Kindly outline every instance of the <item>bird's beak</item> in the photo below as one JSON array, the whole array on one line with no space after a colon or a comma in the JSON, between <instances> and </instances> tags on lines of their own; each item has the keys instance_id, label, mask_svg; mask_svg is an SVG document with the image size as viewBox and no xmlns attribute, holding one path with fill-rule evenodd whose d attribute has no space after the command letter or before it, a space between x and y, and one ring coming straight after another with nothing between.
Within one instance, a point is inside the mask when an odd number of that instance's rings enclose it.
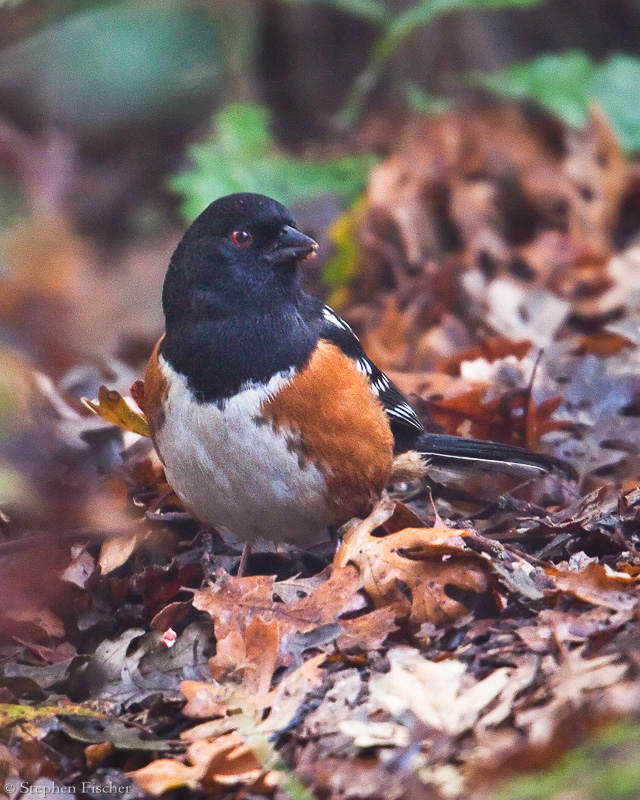
<instances>
[{"instance_id":1,"label":"bird's beak","mask_svg":"<svg viewBox=\"0 0 640 800\"><path fill-rule=\"evenodd\" d=\"M314 258L318 248L318 244L312 239L301 232L292 226L286 225L281 230L272 250L267 256L268 262L273 265L300 261Z\"/></svg>"}]
</instances>

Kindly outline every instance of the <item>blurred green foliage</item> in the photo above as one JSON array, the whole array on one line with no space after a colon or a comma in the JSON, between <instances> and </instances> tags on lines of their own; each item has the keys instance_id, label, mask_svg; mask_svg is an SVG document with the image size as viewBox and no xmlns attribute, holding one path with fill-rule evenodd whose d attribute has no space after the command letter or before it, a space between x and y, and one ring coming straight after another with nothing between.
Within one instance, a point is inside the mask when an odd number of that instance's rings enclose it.
<instances>
[{"instance_id":1,"label":"blurred green foliage","mask_svg":"<svg viewBox=\"0 0 640 800\"><path fill-rule=\"evenodd\" d=\"M582 126L587 122L589 106L594 103L601 107L607 116L623 148L629 151L640 149L640 59L621 54L614 55L599 65L591 61L586 54L580 51L573 51L562 54L545 55L527 62L517 64L494 74L474 73L469 77L470 81L487 89L500 97L511 99L528 98L534 100L574 127Z\"/></svg>"},{"instance_id":2,"label":"blurred green foliage","mask_svg":"<svg viewBox=\"0 0 640 800\"><path fill-rule=\"evenodd\" d=\"M597 68L592 85L593 96L604 111L611 123L623 147L629 151L640 149L640 59L617 53Z\"/></svg>"},{"instance_id":3,"label":"blurred green foliage","mask_svg":"<svg viewBox=\"0 0 640 800\"><path fill-rule=\"evenodd\" d=\"M589 95L589 88L593 82L594 66L584 52L574 51L563 54L546 55L527 62L516 64L494 74L476 72L469 75L469 81L485 88L497 95L509 99L533 99L563 119L571 126L583 126L587 118Z\"/></svg>"},{"instance_id":4,"label":"blurred green foliage","mask_svg":"<svg viewBox=\"0 0 640 800\"><path fill-rule=\"evenodd\" d=\"M405 95L408 103L412 110L420 114L440 114L452 108L453 104L451 101L443 97L438 97L426 92L420 87L415 84L409 84L405 90Z\"/></svg>"},{"instance_id":5,"label":"blurred green foliage","mask_svg":"<svg viewBox=\"0 0 640 800\"><path fill-rule=\"evenodd\" d=\"M170 186L183 195L182 212L189 221L196 217L211 201L225 194L244 191L252 191L273 197L286 205L325 193L334 193L350 204L365 187L369 171L376 159L372 156L348 156L324 161L298 158L282 153L276 147L269 124L269 113L264 107L253 104L231 104L222 108L215 116L212 134L207 141L192 146L188 151L195 166L171 179Z\"/></svg>"},{"instance_id":6,"label":"blurred green foliage","mask_svg":"<svg viewBox=\"0 0 640 800\"><path fill-rule=\"evenodd\" d=\"M24 102L50 123L78 130L96 130L149 119L189 104L220 89L224 68L215 25L203 10L190 9L178 0L157 0L147 3L132 2L86 9L64 16L0 51L0 74L3 85L20 92Z\"/></svg>"},{"instance_id":7,"label":"blurred green foliage","mask_svg":"<svg viewBox=\"0 0 640 800\"><path fill-rule=\"evenodd\" d=\"M552 770L515 780L494 796L494 800L579 800L634 800L640 796L640 723L635 719L608 729L583 746L571 752Z\"/></svg>"},{"instance_id":8,"label":"blurred green foliage","mask_svg":"<svg viewBox=\"0 0 640 800\"><path fill-rule=\"evenodd\" d=\"M543 0L421 0L394 16L388 15L379 18L380 35L374 46L372 55L366 67L353 84L339 117L343 125L352 125L361 114L368 96L380 79L384 71L393 57L412 35L440 17L451 12L467 10L497 10L512 7L528 7L537 5ZM352 6L351 11L362 16L368 15L358 10L364 3L355 1L345 4ZM365 9L370 9L372 3L364 2ZM375 8L380 5L376 1Z\"/></svg>"}]
</instances>

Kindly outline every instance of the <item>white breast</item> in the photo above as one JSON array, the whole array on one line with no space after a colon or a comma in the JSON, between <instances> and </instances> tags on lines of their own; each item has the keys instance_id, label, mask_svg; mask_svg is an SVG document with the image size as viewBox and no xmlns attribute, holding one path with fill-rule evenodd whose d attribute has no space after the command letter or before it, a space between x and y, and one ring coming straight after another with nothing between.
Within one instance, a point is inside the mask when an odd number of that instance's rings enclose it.
<instances>
[{"instance_id":1,"label":"white breast","mask_svg":"<svg viewBox=\"0 0 640 800\"><path fill-rule=\"evenodd\" d=\"M287 446L287 439L261 416L261 405L292 379L294 372L277 374L265 385L248 387L221 405L196 403L184 377L172 369L160 355L159 364L168 384L164 423L155 433L157 446L165 465L167 479L188 508L202 521L213 526L227 529L244 541L252 542L261 537L277 541L288 541L307 546L316 542L331 519L324 476L312 463L302 464L296 452Z\"/></svg>"}]
</instances>

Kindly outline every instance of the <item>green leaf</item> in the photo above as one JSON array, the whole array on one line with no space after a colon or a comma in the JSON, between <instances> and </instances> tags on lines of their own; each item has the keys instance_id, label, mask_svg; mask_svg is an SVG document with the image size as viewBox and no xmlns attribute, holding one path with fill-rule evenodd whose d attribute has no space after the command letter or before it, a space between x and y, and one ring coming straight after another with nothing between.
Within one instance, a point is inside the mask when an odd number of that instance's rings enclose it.
<instances>
[{"instance_id":1,"label":"green leaf","mask_svg":"<svg viewBox=\"0 0 640 800\"><path fill-rule=\"evenodd\" d=\"M278 150L272 137L267 109L251 104L232 104L224 107L215 116L213 133L207 142L192 146L189 151L194 164L193 168L174 177L169 185L184 196L182 211L187 219L192 220L214 199L233 192L251 191L271 196L286 205L328 192L337 194L347 203L352 202L365 187L369 171L374 162L373 156L351 156L325 161L294 158Z\"/></svg>"},{"instance_id":2,"label":"green leaf","mask_svg":"<svg viewBox=\"0 0 640 800\"><path fill-rule=\"evenodd\" d=\"M573 51L562 54L545 55L527 62L520 63L493 74L474 73L466 77L469 82L482 86L497 95L509 99L529 98L536 101L570 125L576 127L582 127L587 121L589 105L596 103L604 111L623 148L628 151L640 150L640 104L637 99L640 85L640 59L622 54L616 54L600 65L595 65L582 51Z\"/></svg>"},{"instance_id":3,"label":"green leaf","mask_svg":"<svg viewBox=\"0 0 640 800\"><path fill-rule=\"evenodd\" d=\"M545 55L527 62L520 63L490 75L475 72L469 77L469 81L482 86L502 97L509 99L531 98L560 117L569 125L579 127L586 123L592 82L595 74L595 67L586 55L578 50L561 54Z\"/></svg>"},{"instance_id":4,"label":"green leaf","mask_svg":"<svg viewBox=\"0 0 640 800\"><path fill-rule=\"evenodd\" d=\"M420 87L415 84L410 84L405 89L407 101L412 110L418 113L428 115L438 115L451 109L453 105L448 99L432 95L426 92Z\"/></svg>"},{"instance_id":5,"label":"green leaf","mask_svg":"<svg viewBox=\"0 0 640 800\"><path fill-rule=\"evenodd\" d=\"M640 59L617 53L598 68L592 87L592 96L606 114L614 129L623 148L628 151L640 150Z\"/></svg>"}]
</instances>

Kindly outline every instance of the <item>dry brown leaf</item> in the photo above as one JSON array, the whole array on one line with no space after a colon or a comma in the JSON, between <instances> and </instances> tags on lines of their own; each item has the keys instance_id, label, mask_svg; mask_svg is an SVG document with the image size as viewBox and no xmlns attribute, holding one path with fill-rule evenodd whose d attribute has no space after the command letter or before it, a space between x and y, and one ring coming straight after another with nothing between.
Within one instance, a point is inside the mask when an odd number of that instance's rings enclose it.
<instances>
[{"instance_id":1,"label":"dry brown leaf","mask_svg":"<svg viewBox=\"0 0 640 800\"><path fill-rule=\"evenodd\" d=\"M192 743L187 750L187 759L201 771L201 785L205 792L213 792L220 791L221 787L239 785L250 786L256 783L264 773L264 769L249 746L245 743L236 731L211 741L201 739Z\"/></svg>"},{"instance_id":2,"label":"dry brown leaf","mask_svg":"<svg viewBox=\"0 0 640 800\"><path fill-rule=\"evenodd\" d=\"M611 654L594 658L584 658L584 646L573 650L565 650L558 669L548 677L538 694L551 697L550 701L544 704L535 704L516 712L515 721L517 727L527 730L529 746L540 747L553 740L557 731L586 705L593 691L614 685L623 679L629 669L628 664L620 662L618 654Z\"/></svg>"},{"instance_id":3,"label":"dry brown leaf","mask_svg":"<svg viewBox=\"0 0 640 800\"><path fill-rule=\"evenodd\" d=\"M194 718L219 717L225 718L222 730L240 730L243 734L252 732L274 733L287 727L296 716L301 705L309 693L322 683L326 672L320 666L327 658L322 654L316 655L291 672L285 675L274 689L270 688L273 672L273 658L265 666L256 651L253 660L237 666L233 679L224 684L189 681L184 681L180 687L188 701L183 711L183 715ZM208 737L211 731L206 725L198 727L204 737ZM213 728L217 733L221 728L216 724ZM196 735L193 731L190 740L195 741Z\"/></svg>"},{"instance_id":4,"label":"dry brown leaf","mask_svg":"<svg viewBox=\"0 0 640 800\"><path fill-rule=\"evenodd\" d=\"M205 718L225 716L229 707L234 703L234 693L237 687L233 685L223 686L216 683L211 683L200 681L182 681L180 690L187 699L187 703L183 710L184 715L193 718Z\"/></svg>"},{"instance_id":5,"label":"dry brown leaf","mask_svg":"<svg viewBox=\"0 0 640 800\"><path fill-rule=\"evenodd\" d=\"M142 530L122 535L105 540L102 545L98 562L103 575L107 575L125 563L137 548L148 539L151 534L151 530Z\"/></svg>"},{"instance_id":6,"label":"dry brown leaf","mask_svg":"<svg viewBox=\"0 0 640 800\"><path fill-rule=\"evenodd\" d=\"M176 760L168 759L159 759L138 770L127 773L129 777L136 781L143 790L155 796L159 796L167 791L185 786L196 789L203 774L202 766L189 766Z\"/></svg>"},{"instance_id":7,"label":"dry brown leaf","mask_svg":"<svg viewBox=\"0 0 640 800\"><path fill-rule=\"evenodd\" d=\"M635 578L626 573L620 572L615 572L604 564L590 563L584 570L579 571L560 569L554 566L547 567L545 571L552 579L557 589L592 604L620 611L633 608L637 605L637 597L629 593L630 589L638 585L640 578Z\"/></svg>"},{"instance_id":8,"label":"dry brown leaf","mask_svg":"<svg viewBox=\"0 0 640 800\"><path fill-rule=\"evenodd\" d=\"M452 396L431 396L425 399L426 407L432 417L446 432L494 441L536 448L540 437L552 432L566 430L571 424L565 420L554 419L554 414L563 401L561 397L550 398L539 403L534 402L528 387L520 389L500 389L487 383L477 383L468 391Z\"/></svg>"},{"instance_id":9,"label":"dry brown leaf","mask_svg":"<svg viewBox=\"0 0 640 800\"><path fill-rule=\"evenodd\" d=\"M492 362L512 356L518 359L524 358L532 348L532 343L525 340L516 341L505 337L488 337L479 344L459 351L455 356L439 361L436 366L437 371L446 373L452 376L460 375L460 367L463 362L482 358L491 363Z\"/></svg>"},{"instance_id":10,"label":"dry brown leaf","mask_svg":"<svg viewBox=\"0 0 640 800\"><path fill-rule=\"evenodd\" d=\"M297 717L303 702L313 691L318 689L324 679L326 672L321 666L326 660L325 654L318 654L305 662L297 669L287 675L280 681L275 689L268 693L265 700L265 707L270 709L267 717L260 722L259 729L264 732L271 734L286 730Z\"/></svg>"},{"instance_id":11,"label":"dry brown leaf","mask_svg":"<svg viewBox=\"0 0 640 800\"><path fill-rule=\"evenodd\" d=\"M84 751L87 768L92 770L98 767L102 761L115 753L115 748L111 742L103 742L98 744L88 745Z\"/></svg>"},{"instance_id":12,"label":"dry brown leaf","mask_svg":"<svg viewBox=\"0 0 640 800\"><path fill-rule=\"evenodd\" d=\"M568 152L563 164L563 172L570 182L572 191L569 209L569 231L573 238L597 257L606 257L611 247L611 236L629 178L629 168L617 138L605 116L597 107L591 107L588 125L582 130L570 130L567 140Z\"/></svg>"},{"instance_id":13,"label":"dry brown leaf","mask_svg":"<svg viewBox=\"0 0 640 800\"><path fill-rule=\"evenodd\" d=\"M272 598L275 579L271 576L252 576L240 578L233 577L221 569L214 574L212 585L194 592L193 604L195 608L209 614L215 622L216 637L222 639L232 630L244 629L246 618L255 612L267 615L272 612L274 605Z\"/></svg>"},{"instance_id":14,"label":"dry brown leaf","mask_svg":"<svg viewBox=\"0 0 640 800\"><path fill-rule=\"evenodd\" d=\"M483 558L465 548L463 537L473 535L471 531L437 528L408 528L385 537L371 537L372 521L368 519L352 527L346 534L334 560L334 566L338 567L353 563L359 568L361 585L377 608L401 602L405 596L402 587L409 592L411 599L411 619L416 622L447 623L468 612L467 607L449 596L451 585L465 592L484 593L490 589L489 567ZM377 519L387 511L379 506L371 515Z\"/></svg>"},{"instance_id":15,"label":"dry brown leaf","mask_svg":"<svg viewBox=\"0 0 640 800\"><path fill-rule=\"evenodd\" d=\"M505 668L497 669L482 681L474 682L466 674L466 665L454 659L450 659L436 663L425 658L412 647L396 647L389 651L390 671L372 676L370 687L372 699L398 719L409 709L428 727L458 735L474 726L485 710L504 689L509 681L509 670Z\"/></svg>"},{"instance_id":16,"label":"dry brown leaf","mask_svg":"<svg viewBox=\"0 0 640 800\"><path fill-rule=\"evenodd\" d=\"M278 620L274 619L267 621L255 614L243 630L230 630L224 638L218 638L216 644L216 654L210 659L209 664L212 676L215 680L223 683L230 679L235 680L241 674L244 689L249 697L255 697L257 702L261 702L263 697L268 693L272 676L276 667L279 646L280 642L279 631L280 626Z\"/></svg>"},{"instance_id":17,"label":"dry brown leaf","mask_svg":"<svg viewBox=\"0 0 640 800\"><path fill-rule=\"evenodd\" d=\"M375 328L364 333L362 337L362 345L370 358L381 369L402 369L406 364L409 353L411 330L415 327L416 309L411 307L401 311L393 298L387 298L381 315L376 320L377 324Z\"/></svg>"},{"instance_id":18,"label":"dry brown leaf","mask_svg":"<svg viewBox=\"0 0 640 800\"><path fill-rule=\"evenodd\" d=\"M210 614L215 623L216 636L222 640L231 630L243 632L253 615L257 614L267 622L276 619L280 622L279 639L289 630L305 632L333 621L341 615L358 609L362 604L357 595L359 581L356 570L351 566L340 570L334 570L330 578L319 586L314 592L294 603L273 602L272 596L278 590L273 577L255 576L244 578L235 578L220 570L215 573L215 582L212 586L194 592L194 607Z\"/></svg>"},{"instance_id":19,"label":"dry brown leaf","mask_svg":"<svg viewBox=\"0 0 640 800\"><path fill-rule=\"evenodd\" d=\"M376 609L362 616L340 621L344 632L338 637L337 644L338 650L343 653L365 652L379 650L387 638L398 630L398 620L405 619L409 616L411 609L410 601L404 598L398 602Z\"/></svg>"}]
</instances>

